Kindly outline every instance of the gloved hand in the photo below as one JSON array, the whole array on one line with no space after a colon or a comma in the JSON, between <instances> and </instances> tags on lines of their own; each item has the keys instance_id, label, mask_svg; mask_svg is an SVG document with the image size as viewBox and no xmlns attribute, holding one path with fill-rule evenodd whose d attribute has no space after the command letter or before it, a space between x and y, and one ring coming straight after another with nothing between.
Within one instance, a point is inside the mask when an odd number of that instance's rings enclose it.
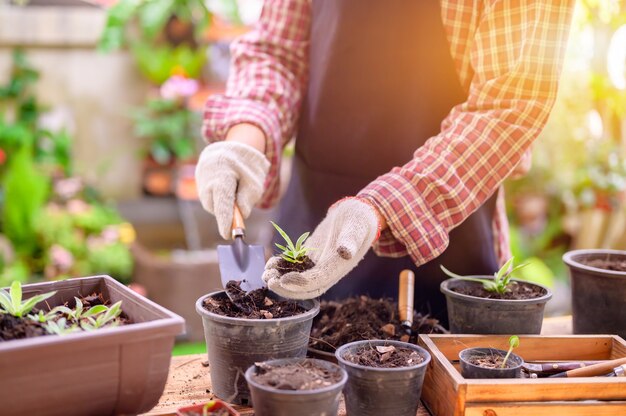
<instances>
[{"instance_id":1,"label":"gloved hand","mask_svg":"<svg viewBox=\"0 0 626 416\"><path fill-rule=\"evenodd\" d=\"M204 209L216 217L219 233L225 239L230 239L234 207L235 201L245 219L249 216L253 207L260 199L263 193L265 180L270 164L264 154L249 145L233 141L223 141L208 145L201 153L195 173L200 201Z\"/></svg>"},{"instance_id":2,"label":"gloved hand","mask_svg":"<svg viewBox=\"0 0 626 416\"><path fill-rule=\"evenodd\" d=\"M281 276L277 266L281 256L274 256L268 260L262 277L268 288L281 296L292 299L309 299L319 296L335 284L359 263L377 237L380 230L381 221L378 213L374 206L357 198L348 198L337 203L329 209L326 216L303 245L310 249L307 254L315 264L312 268L302 272L289 272Z\"/></svg>"}]
</instances>

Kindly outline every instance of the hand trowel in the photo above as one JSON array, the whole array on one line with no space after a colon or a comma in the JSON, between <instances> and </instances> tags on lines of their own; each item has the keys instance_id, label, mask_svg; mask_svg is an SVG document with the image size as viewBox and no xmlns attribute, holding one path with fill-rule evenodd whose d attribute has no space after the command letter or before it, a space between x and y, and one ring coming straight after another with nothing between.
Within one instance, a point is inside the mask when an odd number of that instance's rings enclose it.
<instances>
[{"instance_id":1,"label":"hand trowel","mask_svg":"<svg viewBox=\"0 0 626 416\"><path fill-rule=\"evenodd\" d=\"M229 281L241 281L240 288L246 292L260 288L264 286L262 279L265 263L264 248L259 245L249 245L244 241L245 233L245 226L243 218L239 209L235 203L232 227L232 234L233 243L230 245L218 245L217 248L218 259L222 285L225 287Z\"/></svg>"}]
</instances>

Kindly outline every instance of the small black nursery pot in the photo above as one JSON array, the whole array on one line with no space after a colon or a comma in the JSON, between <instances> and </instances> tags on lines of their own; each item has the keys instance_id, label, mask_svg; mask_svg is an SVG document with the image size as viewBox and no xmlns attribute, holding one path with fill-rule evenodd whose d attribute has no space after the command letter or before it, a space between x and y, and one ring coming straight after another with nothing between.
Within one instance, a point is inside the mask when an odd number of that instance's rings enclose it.
<instances>
[{"instance_id":1,"label":"small black nursery pot","mask_svg":"<svg viewBox=\"0 0 626 416\"><path fill-rule=\"evenodd\" d=\"M474 379L513 378L520 378L522 366L524 362L522 358L515 354L511 353L506 362L505 368L502 368L498 365L494 367L486 367L476 363L476 359L491 357L501 357L503 360L507 354L507 351L491 348L469 348L461 351L459 354L462 376L465 378Z\"/></svg>"}]
</instances>

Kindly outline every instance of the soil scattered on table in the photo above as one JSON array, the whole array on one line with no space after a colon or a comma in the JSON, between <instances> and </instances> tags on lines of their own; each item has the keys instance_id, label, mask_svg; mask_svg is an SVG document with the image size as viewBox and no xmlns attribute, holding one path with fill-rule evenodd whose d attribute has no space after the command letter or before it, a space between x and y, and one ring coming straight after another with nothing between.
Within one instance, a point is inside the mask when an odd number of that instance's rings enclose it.
<instances>
[{"instance_id":1,"label":"soil scattered on table","mask_svg":"<svg viewBox=\"0 0 626 416\"><path fill-rule=\"evenodd\" d=\"M488 299L519 300L538 298L546 294L544 289L532 284L524 282L511 282L508 287L507 291L503 294L486 290L484 288L481 283L466 281L466 285L458 287L451 288L452 291L466 295Z\"/></svg>"},{"instance_id":2,"label":"soil scattered on table","mask_svg":"<svg viewBox=\"0 0 626 416\"><path fill-rule=\"evenodd\" d=\"M421 363L425 360L418 352L408 348L398 347L391 345L366 345L353 352L348 352L342 357L348 361L363 366L379 368L388 368L411 367Z\"/></svg>"},{"instance_id":3,"label":"soil scattered on table","mask_svg":"<svg viewBox=\"0 0 626 416\"><path fill-rule=\"evenodd\" d=\"M286 260L282 258L280 258L275 268L278 270L281 276L287 273L292 272L302 272L312 268L315 264L308 256L304 256L301 263L293 263Z\"/></svg>"},{"instance_id":4,"label":"soil scattered on table","mask_svg":"<svg viewBox=\"0 0 626 416\"><path fill-rule=\"evenodd\" d=\"M9 314L0 314L0 341L8 341L18 339L22 339L48 335L48 333L40 323L36 322L29 318L19 318Z\"/></svg>"},{"instance_id":5,"label":"soil scattered on table","mask_svg":"<svg viewBox=\"0 0 626 416\"><path fill-rule=\"evenodd\" d=\"M626 261L622 260L606 258L605 259L597 258L595 259L588 259L580 261L580 263L590 267L613 271L626 272Z\"/></svg>"},{"instance_id":6,"label":"soil scattered on table","mask_svg":"<svg viewBox=\"0 0 626 416\"><path fill-rule=\"evenodd\" d=\"M255 363L256 373L251 378L259 384L282 390L300 391L303 390L317 390L338 383L341 379L341 372L338 370L333 371L322 367L310 361L303 361L300 363L294 363L286 365L269 365L265 363Z\"/></svg>"},{"instance_id":7,"label":"soil scattered on table","mask_svg":"<svg viewBox=\"0 0 626 416\"><path fill-rule=\"evenodd\" d=\"M398 313L398 304L390 299L373 299L366 296L349 298L342 302L328 301L322 301L320 307L320 313L314 318L309 346L316 350L333 353L340 346L350 342L371 339L383 339L409 341L409 336L401 325ZM437 319L415 312L412 327L413 334L438 334L449 333L446 329L440 325Z\"/></svg>"},{"instance_id":8,"label":"soil scattered on table","mask_svg":"<svg viewBox=\"0 0 626 416\"><path fill-rule=\"evenodd\" d=\"M468 361L472 364L484 368L489 368L493 369L500 368L504 359L502 355L495 353L491 354L484 354L469 356ZM510 368L516 366L515 362L510 359L506 362L505 368Z\"/></svg>"},{"instance_id":9,"label":"soil scattered on table","mask_svg":"<svg viewBox=\"0 0 626 416\"><path fill-rule=\"evenodd\" d=\"M209 297L204 300L203 305L206 310L213 313L225 316L252 319L271 319L282 318L301 314L308 311L295 301L280 300L269 298L269 293L267 288L262 288L247 292L240 288L240 282L233 281L229 281L226 286L225 290L229 293L232 300L227 296L221 297Z\"/></svg>"}]
</instances>

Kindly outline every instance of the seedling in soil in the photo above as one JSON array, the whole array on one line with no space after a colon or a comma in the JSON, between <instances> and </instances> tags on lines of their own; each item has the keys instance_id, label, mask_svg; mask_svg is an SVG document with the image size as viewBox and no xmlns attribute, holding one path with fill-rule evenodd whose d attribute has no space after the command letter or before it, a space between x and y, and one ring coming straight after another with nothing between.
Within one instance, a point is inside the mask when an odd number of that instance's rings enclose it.
<instances>
[{"instance_id":1,"label":"seedling in soil","mask_svg":"<svg viewBox=\"0 0 626 416\"><path fill-rule=\"evenodd\" d=\"M11 286L10 293L0 289L0 313L6 313L14 316L18 318L22 318L32 310L35 306L37 304L49 298L54 295L56 291L46 293L34 296L22 302L22 289L19 281L14 281Z\"/></svg>"},{"instance_id":2,"label":"seedling in soil","mask_svg":"<svg viewBox=\"0 0 626 416\"><path fill-rule=\"evenodd\" d=\"M44 325L44 327L48 333L55 335L64 335L80 331L80 328L75 324L69 325L66 318L60 318L56 321L51 320Z\"/></svg>"},{"instance_id":3,"label":"seedling in soil","mask_svg":"<svg viewBox=\"0 0 626 416\"><path fill-rule=\"evenodd\" d=\"M282 251L281 256L283 259L291 263L304 263L307 253L311 249L303 246L304 241L307 239L310 233L306 232L299 237L296 242L295 245L285 231L280 228L276 223L270 221L271 223L283 238L286 242L286 246L276 243L274 244Z\"/></svg>"},{"instance_id":4,"label":"seedling in soil","mask_svg":"<svg viewBox=\"0 0 626 416\"><path fill-rule=\"evenodd\" d=\"M513 264L514 258L512 257L502 266L503 267L494 274L494 279L484 279L458 275L449 270L442 265L440 267L444 273L453 278L482 283L484 289L491 292L495 292L499 294L504 294L509 290L510 280L512 278L512 274L528 264L526 263L511 268Z\"/></svg>"},{"instance_id":5,"label":"seedling in soil","mask_svg":"<svg viewBox=\"0 0 626 416\"><path fill-rule=\"evenodd\" d=\"M118 302L109 307L102 305L97 306L103 306L107 311L96 316L88 316L80 322L81 328L86 331L90 331L99 329L105 326L118 326L120 322L117 318L121 315L121 305L122 301L118 301Z\"/></svg>"},{"instance_id":6,"label":"seedling in soil","mask_svg":"<svg viewBox=\"0 0 626 416\"><path fill-rule=\"evenodd\" d=\"M79 298L75 297L75 306L73 310L65 306L58 306L52 309L50 313L60 313L64 314L71 320L78 323L81 319L93 317L110 309L103 305L96 305L88 309L85 309L83 303Z\"/></svg>"},{"instance_id":7,"label":"seedling in soil","mask_svg":"<svg viewBox=\"0 0 626 416\"><path fill-rule=\"evenodd\" d=\"M509 348L507 353L501 365L501 368L505 368L506 364L506 363L512 352L514 348L515 348L519 347L520 341L519 342L519 337L515 335L514 335L509 338Z\"/></svg>"}]
</instances>

